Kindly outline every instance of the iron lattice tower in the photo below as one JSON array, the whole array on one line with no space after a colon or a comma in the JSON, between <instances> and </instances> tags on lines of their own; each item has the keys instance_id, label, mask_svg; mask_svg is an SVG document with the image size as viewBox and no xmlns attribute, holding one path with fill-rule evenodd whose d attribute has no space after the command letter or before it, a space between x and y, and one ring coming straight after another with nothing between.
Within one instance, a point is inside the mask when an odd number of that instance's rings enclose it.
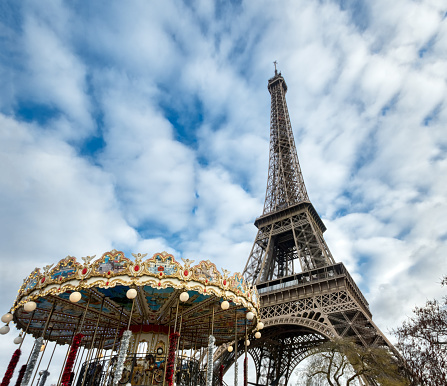
<instances>
[{"instance_id":1,"label":"iron lattice tower","mask_svg":"<svg viewBox=\"0 0 447 386\"><path fill-rule=\"evenodd\" d=\"M299 163L285 97L287 86L282 76L275 71L275 76L269 80L268 89L271 95L270 146L270 154L267 186L263 214L256 220L255 224L259 230L252 250L244 271L245 280L258 284L296 273L295 266L298 262L303 272L335 263L323 237L323 233L326 229L323 223L309 200Z\"/></svg>"},{"instance_id":2,"label":"iron lattice tower","mask_svg":"<svg viewBox=\"0 0 447 386\"><path fill-rule=\"evenodd\" d=\"M244 276L247 281L256 285L260 296L262 321L266 324L260 340L252 339L249 352L254 360L256 368L256 385L286 385L295 367L321 343L336 337L350 338L365 346L378 345L393 347L373 322L368 303L342 263L335 262L323 237L325 226L309 199L299 163L285 97L287 86L285 80L275 68L275 76L268 81L268 89L271 95L270 154L267 187L263 213L255 222L258 232L244 270ZM234 361L234 353L228 353L222 349L215 354L221 359L215 363L224 364L226 370ZM244 351L243 342L239 342L237 351L241 356Z\"/></svg>"}]
</instances>

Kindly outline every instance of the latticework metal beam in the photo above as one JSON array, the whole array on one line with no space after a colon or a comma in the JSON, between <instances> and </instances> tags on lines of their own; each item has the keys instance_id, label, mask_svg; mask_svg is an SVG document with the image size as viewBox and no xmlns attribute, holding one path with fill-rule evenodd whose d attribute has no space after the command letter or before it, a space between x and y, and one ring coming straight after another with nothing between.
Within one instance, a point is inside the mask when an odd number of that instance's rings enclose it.
<instances>
[{"instance_id":1,"label":"latticework metal beam","mask_svg":"<svg viewBox=\"0 0 447 386\"><path fill-rule=\"evenodd\" d=\"M261 302L261 317L266 327L260 340L255 340L249 351L256 365L256 385L286 385L293 370L299 362L314 351L323 341L337 337L346 337L364 346L382 345L392 348L391 344L372 321L368 303L342 263L336 264L322 234L326 228L309 199L299 164L285 98L287 87L283 77L275 71L275 76L269 80L268 87L271 96L270 151L268 178L263 214L255 221L258 231L244 271L244 278L257 286ZM227 369L235 359L233 354L221 350L219 354Z\"/></svg>"}]
</instances>

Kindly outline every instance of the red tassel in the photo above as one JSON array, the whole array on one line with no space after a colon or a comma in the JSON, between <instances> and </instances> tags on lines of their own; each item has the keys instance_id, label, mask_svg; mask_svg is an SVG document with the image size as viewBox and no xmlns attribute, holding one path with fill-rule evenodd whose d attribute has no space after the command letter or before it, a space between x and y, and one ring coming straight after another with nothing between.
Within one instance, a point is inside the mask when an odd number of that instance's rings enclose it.
<instances>
[{"instance_id":1,"label":"red tassel","mask_svg":"<svg viewBox=\"0 0 447 386\"><path fill-rule=\"evenodd\" d=\"M15 386L20 386L25 372L27 367L27 366L25 363L21 368L19 372L17 380Z\"/></svg>"},{"instance_id":2,"label":"red tassel","mask_svg":"<svg viewBox=\"0 0 447 386\"><path fill-rule=\"evenodd\" d=\"M71 373L76 357L79 346L84 335L80 333L75 335L72 346L71 346L69 355L66 362L61 382L63 386L68 386L70 383Z\"/></svg>"},{"instance_id":3,"label":"red tassel","mask_svg":"<svg viewBox=\"0 0 447 386\"><path fill-rule=\"evenodd\" d=\"M174 369L175 357L177 347L177 343L180 335L178 332L173 332L175 333L170 334L169 341L169 346L168 359L166 371L166 379L168 386L172 386L173 384Z\"/></svg>"},{"instance_id":4,"label":"red tassel","mask_svg":"<svg viewBox=\"0 0 447 386\"><path fill-rule=\"evenodd\" d=\"M7 369L1 384L1 386L8 386L10 381L12 377L16 366L19 360L21 354L21 350L17 349L13 354L10 362Z\"/></svg>"},{"instance_id":5,"label":"red tassel","mask_svg":"<svg viewBox=\"0 0 447 386\"><path fill-rule=\"evenodd\" d=\"M244 362L244 386L247 386L248 371L247 366L247 357L245 357Z\"/></svg>"},{"instance_id":6,"label":"red tassel","mask_svg":"<svg viewBox=\"0 0 447 386\"><path fill-rule=\"evenodd\" d=\"M220 368L219 376L220 386L223 386L223 379L224 365L221 365Z\"/></svg>"}]
</instances>

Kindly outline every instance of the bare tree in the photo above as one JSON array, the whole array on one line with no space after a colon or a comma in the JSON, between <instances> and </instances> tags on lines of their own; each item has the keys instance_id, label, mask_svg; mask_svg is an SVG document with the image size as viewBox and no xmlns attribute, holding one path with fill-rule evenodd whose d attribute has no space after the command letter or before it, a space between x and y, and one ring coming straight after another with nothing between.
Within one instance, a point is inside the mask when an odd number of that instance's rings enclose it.
<instances>
[{"instance_id":1,"label":"bare tree","mask_svg":"<svg viewBox=\"0 0 447 386\"><path fill-rule=\"evenodd\" d=\"M398 340L396 347L400 352L406 363L406 367L413 379L413 384L428 385L447 385L447 296L444 296L441 302L437 300L431 300L427 301L424 307L416 307L413 312L414 315L402 324L402 326L393 331L394 334ZM442 279L442 285L447 285L447 275Z\"/></svg>"},{"instance_id":2,"label":"bare tree","mask_svg":"<svg viewBox=\"0 0 447 386\"><path fill-rule=\"evenodd\" d=\"M374 384L395 386L404 385L408 385L411 383L400 373L396 358L387 348L379 347L364 347L349 340L341 339L338 339L328 342L320 346L317 353L311 356L304 371L304 377L297 385L315 386L324 385L336 386L347 385L359 385L361 379L367 379Z\"/></svg>"}]
</instances>

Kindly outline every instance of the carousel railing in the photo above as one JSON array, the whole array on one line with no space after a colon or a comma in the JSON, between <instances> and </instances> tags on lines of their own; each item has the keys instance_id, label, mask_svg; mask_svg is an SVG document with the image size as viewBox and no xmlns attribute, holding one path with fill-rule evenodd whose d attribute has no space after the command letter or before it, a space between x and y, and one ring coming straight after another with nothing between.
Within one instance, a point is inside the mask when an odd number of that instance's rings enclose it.
<instances>
[{"instance_id":1,"label":"carousel railing","mask_svg":"<svg viewBox=\"0 0 447 386\"><path fill-rule=\"evenodd\" d=\"M165 372L165 356L156 355L155 353L139 353L128 355L125 360L122 375L117 385L124 386L130 384L133 386L158 386L163 385L163 380ZM112 386L117 363L118 355L115 355L92 359L83 363L76 377L73 381L72 385L81 386ZM198 385L202 386L206 386L206 370L201 368L198 361L188 356L177 355L175 366L175 385L182 386L194 386Z\"/></svg>"}]
</instances>

